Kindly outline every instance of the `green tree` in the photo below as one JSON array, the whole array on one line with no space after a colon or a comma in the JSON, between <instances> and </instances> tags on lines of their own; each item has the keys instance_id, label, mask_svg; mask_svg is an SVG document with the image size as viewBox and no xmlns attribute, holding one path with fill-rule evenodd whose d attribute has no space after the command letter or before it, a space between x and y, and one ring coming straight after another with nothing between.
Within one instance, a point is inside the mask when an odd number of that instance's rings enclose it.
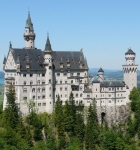
<instances>
[{"instance_id":1,"label":"green tree","mask_svg":"<svg viewBox=\"0 0 140 150\"><path fill-rule=\"evenodd\" d=\"M96 107L95 101L94 99L93 104L92 106L91 103L88 109L88 111L87 122L85 130L85 146L87 150L91 150L96 149L96 148L99 143L99 133L98 120L97 116Z\"/></svg>"},{"instance_id":2,"label":"green tree","mask_svg":"<svg viewBox=\"0 0 140 150\"><path fill-rule=\"evenodd\" d=\"M65 129L69 134L70 136L74 136L74 132L75 134L74 130L76 118L76 109L74 97L72 92L71 92L69 97L69 101L66 102L64 114L65 118Z\"/></svg>"}]
</instances>

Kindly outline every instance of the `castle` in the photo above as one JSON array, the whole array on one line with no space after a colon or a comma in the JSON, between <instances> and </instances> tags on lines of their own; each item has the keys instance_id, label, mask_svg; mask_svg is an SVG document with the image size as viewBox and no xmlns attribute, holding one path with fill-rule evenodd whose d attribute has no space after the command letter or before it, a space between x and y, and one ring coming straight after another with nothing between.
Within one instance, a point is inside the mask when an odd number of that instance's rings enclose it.
<instances>
[{"instance_id":1,"label":"castle","mask_svg":"<svg viewBox=\"0 0 140 150\"><path fill-rule=\"evenodd\" d=\"M63 105L67 101L71 92L73 92L75 99L76 106L80 103L87 107L92 102L93 98L95 98L98 110L98 114L101 115L101 114L105 115L109 109L116 109L117 106L127 105L129 102L129 94L133 87L137 85L137 71L138 65L135 65L135 54L130 48L125 54L126 63L127 64L123 65L124 77L124 81L109 81L104 79L104 72L102 68L99 69L97 77L95 77L89 81L88 70L88 66L86 58L85 58L82 50L78 51L54 51L51 46L49 35L47 38L44 50L38 49L35 46L35 39L36 35L34 31L33 24L31 20L30 13L28 13L28 17L26 22L25 31L24 35L25 47L20 49L18 48L13 48L11 43L10 43L8 55L4 59L3 64L3 68L5 75L5 84L4 95L3 108L5 108L7 104L7 99L6 94L8 85L12 83L15 87L16 95L16 102L18 103L20 111L25 115L29 113L28 107L24 102L31 99L34 101L35 107L37 107L38 112L45 112L52 113L57 96L59 95Z\"/></svg>"}]
</instances>

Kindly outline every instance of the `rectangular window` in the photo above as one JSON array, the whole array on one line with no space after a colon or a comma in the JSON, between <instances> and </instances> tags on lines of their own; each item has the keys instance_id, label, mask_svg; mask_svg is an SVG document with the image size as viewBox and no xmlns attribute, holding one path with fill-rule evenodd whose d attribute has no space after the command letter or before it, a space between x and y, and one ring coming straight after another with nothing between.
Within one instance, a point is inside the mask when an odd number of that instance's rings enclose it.
<instances>
[{"instance_id":1,"label":"rectangular window","mask_svg":"<svg viewBox=\"0 0 140 150\"><path fill-rule=\"evenodd\" d=\"M26 74L23 74L23 77L26 77Z\"/></svg>"},{"instance_id":2,"label":"rectangular window","mask_svg":"<svg viewBox=\"0 0 140 150\"><path fill-rule=\"evenodd\" d=\"M68 75L66 74L68 73L63 73L64 76Z\"/></svg>"},{"instance_id":3,"label":"rectangular window","mask_svg":"<svg viewBox=\"0 0 140 150\"><path fill-rule=\"evenodd\" d=\"M45 77L45 74L42 74L42 77Z\"/></svg>"},{"instance_id":4,"label":"rectangular window","mask_svg":"<svg viewBox=\"0 0 140 150\"><path fill-rule=\"evenodd\" d=\"M34 76L32 75L34 74L30 74L30 77Z\"/></svg>"},{"instance_id":5,"label":"rectangular window","mask_svg":"<svg viewBox=\"0 0 140 150\"><path fill-rule=\"evenodd\" d=\"M77 73L77 76L80 76L80 73Z\"/></svg>"},{"instance_id":6,"label":"rectangular window","mask_svg":"<svg viewBox=\"0 0 140 150\"><path fill-rule=\"evenodd\" d=\"M38 103L38 106L41 106L41 103Z\"/></svg>"},{"instance_id":7,"label":"rectangular window","mask_svg":"<svg viewBox=\"0 0 140 150\"><path fill-rule=\"evenodd\" d=\"M44 106L46 106L46 103L41 104Z\"/></svg>"},{"instance_id":8,"label":"rectangular window","mask_svg":"<svg viewBox=\"0 0 140 150\"><path fill-rule=\"evenodd\" d=\"M57 76L60 76L60 73L57 73Z\"/></svg>"}]
</instances>

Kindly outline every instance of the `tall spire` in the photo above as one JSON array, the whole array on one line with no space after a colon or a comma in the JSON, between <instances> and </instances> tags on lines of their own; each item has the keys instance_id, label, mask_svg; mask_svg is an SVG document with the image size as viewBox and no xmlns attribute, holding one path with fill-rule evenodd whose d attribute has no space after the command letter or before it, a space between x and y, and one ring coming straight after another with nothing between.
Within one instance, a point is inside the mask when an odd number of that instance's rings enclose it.
<instances>
[{"instance_id":1,"label":"tall spire","mask_svg":"<svg viewBox=\"0 0 140 150\"><path fill-rule=\"evenodd\" d=\"M31 20L30 13L28 10L28 17L26 21L26 25L25 28L28 28L33 31L34 29L33 28L33 24Z\"/></svg>"},{"instance_id":2,"label":"tall spire","mask_svg":"<svg viewBox=\"0 0 140 150\"><path fill-rule=\"evenodd\" d=\"M31 20L30 13L28 10L28 17L26 21L25 32L24 34L25 46L26 49L34 49L35 48L35 44L34 39L35 41L35 36L36 36L34 32L33 25L32 21Z\"/></svg>"},{"instance_id":3,"label":"tall spire","mask_svg":"<svg viewBox=\"0 0 140 150\"><path fill-rule=\"evenodd\" d=\"M52 50L49 38L49 33L47 33L47 39L45 47L45 51L52 51Z\"/></svg>"}]
</instances>

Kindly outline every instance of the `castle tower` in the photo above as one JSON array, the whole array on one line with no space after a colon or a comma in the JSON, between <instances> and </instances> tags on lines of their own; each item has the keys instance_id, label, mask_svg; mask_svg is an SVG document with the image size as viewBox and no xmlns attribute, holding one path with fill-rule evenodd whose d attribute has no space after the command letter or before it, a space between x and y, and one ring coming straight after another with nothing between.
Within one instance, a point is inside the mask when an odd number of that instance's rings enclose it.
<instances>
[{"instance_id":1,"label":"castle tower","mask_svg":"<svg viewBox=\"0 0 140 150\"><path fill-rule=\"evenodd\" d=\"M104 72L102 68L101 67L98 71L98 79L99 81L103 81L104 79Z\"/></svg>"},{"instance_id":2,"label":"castle tower","mask_svg":"<svg viewBox=\"0 0 140 150\"><path fill-rule=\"evenodd\" d=\"M137 87L137 75L138 65L135 65L135 56L136 54L132 51L131 47L130 49L127 49L129 50L125 53L126 65L121 66L123 67L124 75L124 81L126 85L127 85L130 90L130 91L134 88L132 87Z\"/></svg>"},{"instance_id":3,"label":"castle tower","mask_svg":"<svg viewBox=\"0 0 140 150\"><path fill-rule=\"evenodd\" d=\"M45 80L46 78L46 112L51 113L52 113L53 109L53 102L54 104L53 99L53 73L52 58L52 50L49 38L49 36L47 36L47 39L44 52L44 65L46 69Z\"/></svg>"},{"instance_id":4,"label":"castle tower","mask_svg":"<svg viewBox=\"0 0 140 150\"><path fill-rule=\"evenodd\" d=\"M28 11L28 17L26 21L25 32L24 34L25 46L26 49L34 49L35 47L35 41L34 43L35 37L37 35L35 35L33 27L33 24L31 20L30 14Z\"/></svg>"}]
</instances>

